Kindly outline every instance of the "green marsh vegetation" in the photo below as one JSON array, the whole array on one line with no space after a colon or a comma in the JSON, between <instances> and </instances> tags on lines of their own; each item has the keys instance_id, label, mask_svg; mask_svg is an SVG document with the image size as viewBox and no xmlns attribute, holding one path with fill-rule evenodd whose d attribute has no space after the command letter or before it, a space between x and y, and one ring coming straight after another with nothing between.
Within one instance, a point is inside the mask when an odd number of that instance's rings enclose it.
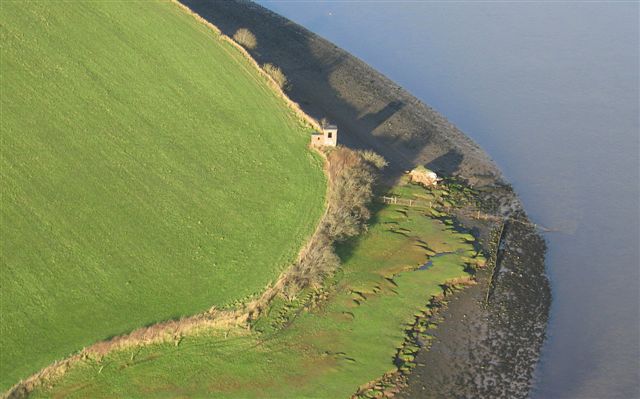
<instances>
[{"instance_id":1,"label":"green marsh vegetation","mask_svg":"<svg viewBox=\"0 0 640 399\"><path fill-rule=\"evenodd\" d=\"M420 209L393 205L375 205L366 232L339 245L337 251L343 264L318 289L305 289L294 299L276 298L267 313L253 323L251 330L229 328L187 337L178 344L160 344L114 352L102 358L89 358L77 364L51 387L34 391L34 398L52 396L105 398L112 397L213 397L226 398L249 397L309 398L350 397L361 386L399 368L410 369L415 345L407 344L407 330L413 328L416 318L429 312L430 298L443 294L443 286L470 278L469 269L485 262L468 235L457 230L443 218L437 218ZM400 188L408 196L430 195L424 188L408 185ZM429 262L429 268L420 268Z\"/></svg>"},{"instance_id":2,"label":"green marsh vegetation","mask_svg":"<svg viewBox=\"0 0 640 399\"><path fill-rule=\"evenodd\" d=\"M0 13L2 100L0 175L2 187L1 262L0 390L5 390L20 379L89 344L159 321L200 312L212 306L225 307L258 293L286 267L290 265L322 214L326 186L320 158L306 149L309 132L238 50L170 2L85 2L3 1Z\"/></svg>"}]
</instances>

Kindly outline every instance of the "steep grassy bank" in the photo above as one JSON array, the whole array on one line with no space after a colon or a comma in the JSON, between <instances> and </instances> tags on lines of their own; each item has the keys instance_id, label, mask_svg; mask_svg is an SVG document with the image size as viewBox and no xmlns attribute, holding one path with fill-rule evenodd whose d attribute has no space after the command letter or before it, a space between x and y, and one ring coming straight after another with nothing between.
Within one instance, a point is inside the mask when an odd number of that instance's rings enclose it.
<instances>
[{"instance_id":1,"label":"steep grassy bank","mask_svg":"<svg viewBox=\"0 0 640 399\"><path fill-rule=\"evenodd\" d=\"M174 4L161 2L79 2L66 3L3 1L1 9L2 69L0 176L2 187L0 239L2 295L0 303L0 387L1 391L49 363L96 341L160 320L201 312L212 305L224 306L259 292L293 259L322 212L325 186L319 159L305 149L309 134L245 58Z\"/></svg>"},{"instance_id":2,"label":"steep grassy bank","mask_svg":"<svg viewBox=\"0 0 640 399\"><path fill-rule=\"evenodd\" d=\"M437 218L424 210L394 206L377 206L368 231L362 236L337 248L343 263L338 273L319 290L305 290L295 300L277 299L266 314L255 322L251 331L237 329L215 330L193 337L187 337L178 344L161 344L112 353L103 358L88 358L77 364L53 388L35 391L33 398L54 396L103 398L112 397L260 397L321 398L348 397L356 392L359 386L399 367L393 360L405 340L405 328L414 321L415 316L427 311L428 298L442 293L442 285L453 280L466 278L469 264L484 263L482 256L478 255L469 234L457 232L446 219ZM415 186L407 186L402 191L407 195L432 195Z\"/></svg>"}]
</instances>

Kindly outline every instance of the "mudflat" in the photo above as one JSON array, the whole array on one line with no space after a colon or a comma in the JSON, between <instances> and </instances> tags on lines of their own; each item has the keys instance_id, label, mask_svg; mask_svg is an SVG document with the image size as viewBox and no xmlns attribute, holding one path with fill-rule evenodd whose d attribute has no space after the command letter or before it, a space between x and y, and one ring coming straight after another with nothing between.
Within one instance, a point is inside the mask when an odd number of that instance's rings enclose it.
<instances>
[{"instance_id":1,"label":"mudflat","mask_svg":"<svg viewBox=\"0 0 640 399\"><path fill-rule=\"evenodd\" d=\"M477 276L479 284L456 295L455 301L442 314L437 339L430 351L423 352L418 358L419 365L410 377L403 395L407 397L436 397L444 391L450 396L471 395L478 397L526 397L530 388L532 374L544 337L550 302L550 290L544 267L545 243L529 221L518 199L488 155L445 118L362 61L302 27L256 4L232 1L211 2L198 0L182 0L184 4L229 35L244 27L255 34L259 46L249 52L260 64L271 63L281 68L289 82L287 93L306 112L316 118L327 118L339 126L339 143L353 149L371 149L385 156L390 165L386 172L389 185L393 185L405 171L417 165L424 165L444 175L460 177L480 190L488 211L517 221L505 223L494 272ZM462 223L476 230L479 236L488 236L489 226L461 218ZM487 367L489 361L498 365Z\"/></svg>"}]
</instances>

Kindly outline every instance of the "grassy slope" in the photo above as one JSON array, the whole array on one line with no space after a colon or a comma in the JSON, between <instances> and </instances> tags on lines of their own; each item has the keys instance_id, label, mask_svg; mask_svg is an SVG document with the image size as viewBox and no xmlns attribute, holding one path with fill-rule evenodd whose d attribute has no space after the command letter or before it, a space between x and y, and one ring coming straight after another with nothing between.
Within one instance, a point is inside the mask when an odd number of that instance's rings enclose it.
<instances>
[{"instance_id":1,"label":"grassy slope","mask_svg":"<svg viewBox=\"0 0 640 399\"><path fill-rule=\"evenodd\" d=\"M214 304L224 305L261 291L293 258L321 214L325 187L320 160L305 149L309 134L237 50L170 3L152 2L1 2L2 143L0 156L1 200L1 277L0 391L54 360L93 342L156 321L202 311Z\"/></svg>"},{"instance_id":2,"label":"grassy slope","mask_svg":"<svg viewBox=\"0 0 640 399\"><path fill-rule=\"evenodd\" d=\"M101 361L87 360L73 369L52 390L35 392L34 398L61 395L98 398L121 397L215 397L331 398L348 397L362 384L394 369L393 357L404 339L404 325L412 321L415 314L424 310L429 297L442 293L440 285L450 279L466 276L463 256L475 256L473 245L467 242L468 235L455 232L449 226L418 211L397 206L389 206L379 210L368 232L362 238L340 248L344 264L329 293L329 299L313 311L300 313L294 320L287 316L287 304L282 300L274 305L269 315L254 326L263 333L250 333L231 330L227 338L220 332L205 336L187 338L177 347L170 345L156 345L129 352L114 353ZM428 259L427 253L447 254L431 258L433 265L427 270L416 269ZM422 191L413 187L404 190L405 194Z\"/></svg>"}]
</instances>

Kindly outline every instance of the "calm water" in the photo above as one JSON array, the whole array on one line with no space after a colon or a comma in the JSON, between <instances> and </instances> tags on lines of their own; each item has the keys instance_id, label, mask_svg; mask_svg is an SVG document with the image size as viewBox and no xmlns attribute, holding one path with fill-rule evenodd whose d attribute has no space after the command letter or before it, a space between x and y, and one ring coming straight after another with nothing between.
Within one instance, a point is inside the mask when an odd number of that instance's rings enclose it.
<instances>
[{"instance_id":1,"label":"calm water","mask_svg":"<svg viewBox=\"0 0 640 399\"><path fill-rule=\"evenodd\" d=\"M639 243L639 57L639 7L637 2L530 3L500 2L297 2L264 0L260 3L308 28L358 56L443 113L479 143L494 158L519 193L534 221L562 231L545 235L550 248L547 264L554 295L548 338L536 376L533 398L640 398Z\"/></svg>"}]
</instances>

